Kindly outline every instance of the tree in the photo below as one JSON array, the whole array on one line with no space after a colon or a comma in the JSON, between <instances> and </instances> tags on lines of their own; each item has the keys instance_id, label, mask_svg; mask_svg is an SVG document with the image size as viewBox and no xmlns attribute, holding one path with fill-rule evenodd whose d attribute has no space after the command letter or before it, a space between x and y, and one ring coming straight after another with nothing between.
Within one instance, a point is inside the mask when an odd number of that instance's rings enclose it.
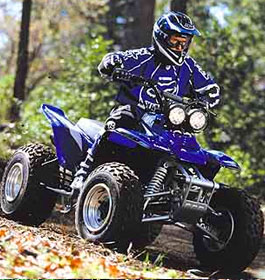
<instances>
[{"instance_id":1,"label":"tree","mask_svg":"<svg viewBox=\"0 0 265 280\"><path fill-rule=\"evenodd\" d=\"M73 0L52 1L46 0L36 0L32 2L30 13L26 13L29 2L25 1L27 5L25 9L21 22L10 8L18 5L17 0L9 0L9 5L5 0L0 0L0 4L4 1L3 12L3 19L0 18L1 32L4 33L7 40L1 47L0 52L1 59L0 64L0 75L7 75L17 73L16 82L14 88L15 103L10 110L9 117L13 120L18 118L20 104L28 97L31 91L44 81L47 76L52 75L57 75L61 70L60 59L68 55L68 49L72 43L81 44L86 36L95 36L95 34L106 31L106 28L100 23L104 17L106 7L103 0L96 1L92 0L85 0L81 1ZM30 32L28 32L28 46L27 51L18 51L18 45L24 46L26 40L24 15L30 15ZM23 32L23 39L19 44L16 33L19 34L19 24L22 28ZM26 75L28 73L26 82L21 85L22 81ZM27 58L27 69L25 69L25 58ZM16 61L19 67L15 65Z\"/></svg>"},{"instance_id":2,"label":"tree","mask_svg":"<svg viewBox=\"0 0 265 280\"><path fill-rule=\"evenodd\" d=\"M170 10L173 11L177 11L181 12L186 13L187 9L187 4L188 0L171 0L170 5Z\"/></svg>"},{"instance_id":3,"label":"tree","mask_svg":"<svg viewBox=\"0 0 265 280\"><path fill-rule=\"evenodd\" d=\"M145 46L149 46L151 43L152 33L154 21L154 16L155 0L148 0L150 1L142 0L134 1L134 6L130 7L128 5L125 15L126 18L131 18L132 20L127 22L127 29L125 35L123 44L125 48L136 48Z\"/></svg>"},{"instance_id":4,"label":"tree","mask_svg":"<svg viewBox=\"0 0 265 280\"><path fill-rule=\"evenodd\" d=\"M103 121L105 120L114 104L114 99L116 92L113 87L115 85L106 82L101 78L97 71L97 66L105 54L111 42L106 40L101 35L94 38L88 38L83 42L81 47L73 45L70 47L68 56L60 60L62 70L57 78L45 77L43 85L38 85L31 93L28 99L22 105L22 119L23 127L20 127L9 141L15 141L16 145L22 145L31 141L39 141L50 145L50 135L51 129L48 123L42 114L38 112L41 104L45 103L52 104L63 109L70 120L74 122L78 121L82 117L86 117ZM16 136L23 134L22 138Z\"/></svg>"},{"instance_id":5,"label":"tree","mask_svg":"<svg viewBox=\"0 0 265 280\"><path fill-rule=\"evenodd\" d=\"M218 5L224 4L221 8L225 7L230 11L226 18L226 24L222 27L214 17L208 17L206 22L205 18L197 22L204 22L204 26L202 30L203 36L195 41L191 53L202 66L205 69L212 73L221 87L222 99L222 104L218 112L219 116L212 124L210 129L205 136L210 148L224 151L238 161L242 167L241 176L237 175L233 177L225 173L224 179L236 186L245 187L262 187L264 191L265 165L265 132L264 127L265 111L264 106L265 100L264 87L258 86L258 82L265 76L265 51L263 43L265 25L264 16L264 4L262 0L246 0L242 2L234 0L232 1L218 1ZM198 7L189 4L189 14L194 14Z\"/></svg>"},{"instance_id":6,"label":"tree","mask_svg":"<svg viewBox=\"0 0 265 280\"><path fill-rule=\"evenodd\" d=\"M29 39L30 21L32 0L24 0L23 2L22 15L19 44L18 54L17 61L17 67L15 80L14 87L14 97L22 102L25 98L25 86L28 70L28 53ZM18 104L14 103L11 109L11 119L14 120L18 119L19 115L19 111Z\"/></svg>"},{"instance_id":7,"label":"tree","mask_svg":"<svg viewBox=\"0 0 265 280\"><path fill-rule=\"evenodd\" d=\"M0 32L0 58L1 56L0 65L0 76L7 75L15 72L16 55L17 55L18 42L19 26L12 13L8 7L7 2L3 0L0 0L0 11L1 9L0 18L0 27L1 25Z\"/></svg>"},{"instance_id":8,"label":"tree","mask_svg":"<svg viewBox=\"0 0 265 280\"><path fill-rule=\"evenodd\" d=\"M56 75L62 70L60 60L69 55L69 49L72 44L79 45L88 37L105 32L106 28L101 23L105 16L105 8L103 0L93 1L95 0L85 0L81 1L75 0L63 0L59 1L41 0L35 0L32 7L31 39L29 51L29 79L28 77L27 95L40 84L49 75Z\"/></svg>"},{"instance_id":9,"label":"tree","mask_svg":"<svg viewBox=\"0 0 265 280\"><path fill-rule=\"evenodd\" d=\"M109 0L108 27L108 38L113 39L118 48L125 49L137 48L150 45L151 43L154 20L155 4L155 0L140 0L136 1L128 0L129 1L121 0L116 1L114 0Z\"/></svg>"},{"instance_id":10,"label":"tree","mask_svg":"<svg viewBox=\"0 0 265 280\"><path fill-rule=\"evenodd\" d=\"M32 3L28 60L29 65L25 99L20 105L20 121L16 122L14 127L7 129L0 134L0 158L6 157L12 153L11 149L32 141L38 140L50 143L49 139L50 129L42 115L38 113L41 104L46 102L63 108L71 120L75 121L82 116L96 117L102 120L106 118L107 113L114 104L114 99L112 87L104 83L97 71L97 66L102 58L112 47L110 42L101 36L107 30L102 23L106 9L105 0L81 0L63 0L59 1L41 0L36 0ZM0 119L2 123L6 121L6 108L9 108L12 95L9 90L10 86L13 82L13 75L6 75L0 77L0 99L3 105L0 109ZM0 57L6 53L10 53L9 41L4 47L0 49ZM9 14L11 23L19 23L15 16Z\"/></svg>"}]
</instances>

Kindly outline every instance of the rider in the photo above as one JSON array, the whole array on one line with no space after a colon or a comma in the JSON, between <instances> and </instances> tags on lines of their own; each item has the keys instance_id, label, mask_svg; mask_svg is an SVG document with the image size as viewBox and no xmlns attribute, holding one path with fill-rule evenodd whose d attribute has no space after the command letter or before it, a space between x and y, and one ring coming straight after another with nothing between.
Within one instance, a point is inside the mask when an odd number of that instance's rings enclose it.
<instances>
[{"instance_id":1,"label":"rider","mask_svg":"<svg viewBox=\"0 0 265 280\"><path fill-rule=\"evenodd\" d=\"M220 99L219 92L219 87L214 81L187 53L192 40L193 36L200 36L200 33L187 15L179 12L170 12L161 16L154 25L153 32L153 46L134 50L121 51L107 54L98 66L99 73L105 78L110 79L115 68L122 68L127 70L133 74L142 76L146 78L150 78L158 82L158 87L162 90L181 97L186 95L192 91L199 98L207 102L210 108L214 107L218 104ZM106 121L105 129L114 129L118 127L134 128L146 111L158 112L160 108L153 90L142 86L125 83L121 88L115 100L120 104L112 110L109 117ZM72 186L79 189L82 186L84 178L87 177L90 168L93 162L93 156L96 144L88 151L86 159L81 164L81 168L76 174Z\"/></svg>"}]
</instances>

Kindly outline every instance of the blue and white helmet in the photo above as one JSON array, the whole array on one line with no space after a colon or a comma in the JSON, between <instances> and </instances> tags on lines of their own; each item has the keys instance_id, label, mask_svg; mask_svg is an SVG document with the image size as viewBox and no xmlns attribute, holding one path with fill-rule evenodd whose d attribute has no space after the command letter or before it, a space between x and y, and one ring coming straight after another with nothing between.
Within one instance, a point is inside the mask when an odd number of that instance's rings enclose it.
<instances>
[{"instance_id":1,"label":"blue and white helmet","mask_svg":"<svg viewBox=\"0 0 265 280\"><path fill-rule=\"evenodd\" d=\"M191 42L194 35L200 36L200 32L196 28L191 19L186 15L180 12L170 12L161 16L154 25L153 32L153 39L155 48L164 56L171 62L177 65L182 65L189 48Z\"/></svg>"}]
</instances>

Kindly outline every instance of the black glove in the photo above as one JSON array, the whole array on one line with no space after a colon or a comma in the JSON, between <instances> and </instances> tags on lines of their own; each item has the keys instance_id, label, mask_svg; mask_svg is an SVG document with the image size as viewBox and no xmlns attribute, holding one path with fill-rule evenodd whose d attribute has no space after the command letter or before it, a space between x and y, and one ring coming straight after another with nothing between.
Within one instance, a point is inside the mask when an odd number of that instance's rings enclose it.
<instances>
[{"instance_id":1,"label":"black glove","mask_svg":"<svg viewBox=\"0 0 265 280\"><path fill-rule=\"evenodd\" d=\"M110 77L112 74L116 66L117 67L122 67L122 60L119 55L118 55L114 53L109 53L111 54L107 54L102 60L98 67L98 70L103 77L105 76Z\"/></svg>"}]
</instances>

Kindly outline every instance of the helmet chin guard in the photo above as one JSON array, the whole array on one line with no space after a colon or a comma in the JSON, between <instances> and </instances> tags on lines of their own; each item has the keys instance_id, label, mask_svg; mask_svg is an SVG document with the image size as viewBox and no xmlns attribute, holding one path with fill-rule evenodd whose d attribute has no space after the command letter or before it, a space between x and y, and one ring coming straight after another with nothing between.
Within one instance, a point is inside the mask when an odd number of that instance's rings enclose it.
<instances>
[{"instance_id":1,"label":"helmet chin guard","mask_svg":"<svg viewBox=\"0 0 265 280\"><path fill-rule=\"evenodd\" d=\"M176 66L181 66L184 62L184 61L186 54L183 53L179 54L175 52L169 48L164 48L159 42L154 39L154 45L157 50L164 56L173 64L178 65Z\"/></svg>"}]
</instances>

